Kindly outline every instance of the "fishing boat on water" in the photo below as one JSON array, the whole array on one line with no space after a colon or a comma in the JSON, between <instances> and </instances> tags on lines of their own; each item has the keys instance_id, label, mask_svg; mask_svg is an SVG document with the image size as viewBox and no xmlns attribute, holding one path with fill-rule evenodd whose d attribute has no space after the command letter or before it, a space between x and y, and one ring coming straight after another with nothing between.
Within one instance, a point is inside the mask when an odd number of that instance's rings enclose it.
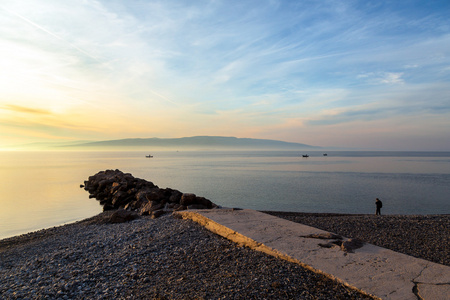
<instances>
[{"instance_id":1,"label":"fishing boat on water","mask_svg":"<svg viewBox=\"0 0 450 300\"><path fill-rule=\"evenodd\" d=\"M153 158L153 156L151 155L146 155L146 158Z\"/></svg>"}]
</instances>

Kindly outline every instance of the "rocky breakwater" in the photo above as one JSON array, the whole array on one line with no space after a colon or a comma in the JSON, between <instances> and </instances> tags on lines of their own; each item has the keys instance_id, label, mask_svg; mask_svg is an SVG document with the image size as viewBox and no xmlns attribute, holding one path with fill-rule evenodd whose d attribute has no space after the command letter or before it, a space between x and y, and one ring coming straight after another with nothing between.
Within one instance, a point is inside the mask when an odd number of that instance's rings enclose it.
<instances>
[{"instance_id":1,"label":"rocky breakwater","mask_svg":"<svg viewBox=\"0 0 450 300\"><path fill-rule=\"evenodd\" d=\"M105 170L89 177L81 187L88 191L90 198L96 198L103 207L103 211L120 209L115 217L117 222L130 220L139 215L150 215L155 218L160 216L165 213L181 210L192 209L210 209L220 207L206 198L197 196L191 193L183 193L177 190L166 188L162 189L150 182L143 179L136 178L129 173L124 173L119 170ZM110 220L114 222L114 218Z\"/></svg>"}]
</instances>

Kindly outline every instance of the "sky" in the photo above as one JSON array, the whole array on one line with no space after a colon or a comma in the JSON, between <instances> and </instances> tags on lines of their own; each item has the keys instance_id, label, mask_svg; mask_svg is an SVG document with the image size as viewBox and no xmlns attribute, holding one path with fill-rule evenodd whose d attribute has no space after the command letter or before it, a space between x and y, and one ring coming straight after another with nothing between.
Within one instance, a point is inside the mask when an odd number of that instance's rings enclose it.
<instances>
[{"instance_id":1,"label":"sky","mask_svg":"<svg viewBox=\"0 0 450 300\"><path fill-rule=\"evenodd\" d=\"M35 142L63 142L157 137L170 138L206 135L270 139L302 143L316 146L382 150L450 151L450 1L381 1L356 1L198 0L194 1L150 0L1 0L0 8L0 150Z\"/></svg>"}]
</instances>

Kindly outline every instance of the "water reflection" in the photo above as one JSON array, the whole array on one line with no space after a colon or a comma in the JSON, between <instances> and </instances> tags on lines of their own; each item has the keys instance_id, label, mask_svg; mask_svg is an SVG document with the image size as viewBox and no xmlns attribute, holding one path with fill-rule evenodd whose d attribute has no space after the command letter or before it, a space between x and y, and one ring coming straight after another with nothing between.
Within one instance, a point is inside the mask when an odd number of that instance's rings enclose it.
<instances>
[{"instance_id":1,"label":"water reflection","mask_svg":"<svg viewBox=\"0 0 450 300\"><path fill-rule=\"evenodd\" d=\"M448 198L450 191L450 153L427 154L395 153L391 157L385 153L334 152L328 151L328 156L322 156L322 152L310 152L308 158L301 157L301 153L295 151L223 152L219 151L203 152L163 152L151 151L155 158L145 158L147 151L109 152L0 152L0 206L0 237L10 236L85 218L101 212L101 206L78 187L87 177L105 169L118 169L153 182L162 188L169 187L185 192L190 192L206 197L223 206L270 210L318 212L373 213L374 197L380 197L386 205L382 211L387 214L407 214L450 213L450 204Z\"/></svg>"}]
</instances>

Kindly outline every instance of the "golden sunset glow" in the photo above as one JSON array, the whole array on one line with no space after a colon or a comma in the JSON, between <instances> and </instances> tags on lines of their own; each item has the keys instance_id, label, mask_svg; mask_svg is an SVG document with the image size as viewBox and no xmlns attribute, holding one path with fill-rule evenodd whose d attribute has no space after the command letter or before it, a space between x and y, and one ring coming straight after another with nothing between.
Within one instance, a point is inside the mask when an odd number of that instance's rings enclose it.
<instances>
[{"instance_id":1,"label":"golden sunset glow","mask_svg":"<svg viewBox=\"0 0 450 300\"><path fill-rule=\"evenodd\" d=\"M4 0L0 5L0 149L14 149L27 143L157 137L164 138L203 135L217 135L271 139L325 146L401 150L450 150L450 36L449 5L445 2L428 3L422 2L322 2L250 1L233 3L228 1L185 2L173 1L72 1Z\"/></svg>"}]
</instances>

